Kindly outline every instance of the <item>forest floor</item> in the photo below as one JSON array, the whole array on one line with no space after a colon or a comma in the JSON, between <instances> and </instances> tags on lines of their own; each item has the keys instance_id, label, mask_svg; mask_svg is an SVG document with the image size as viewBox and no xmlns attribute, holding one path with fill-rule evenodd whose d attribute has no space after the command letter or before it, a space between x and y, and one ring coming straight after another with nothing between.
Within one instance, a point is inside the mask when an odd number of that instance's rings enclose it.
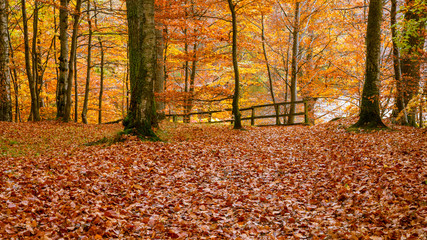
<instances>
[{"instance_id":1,"label":"forest floor","mask_svg":"<svg viewBox=\"0 0 427 240\"><path fill-rule=\"evenodd\" d=\"M194 239L427 239L427 133L418 129L393 126L392 130L367 133L347 132L348 121L340 121L314 126L273 127L265 128L248 127L243 131L232 130L230 126L218 125L204 125L164 124L159 134L165 142L144 142L132 137L126 137L123 142L110 143L104 139L111 139L123 128L119 125L88 125L52 122L30 123L0 123L0 239L103 239L167 239L171 238ZM84 144L99 140L97 144Z\"/></svg>"}]
</instances>

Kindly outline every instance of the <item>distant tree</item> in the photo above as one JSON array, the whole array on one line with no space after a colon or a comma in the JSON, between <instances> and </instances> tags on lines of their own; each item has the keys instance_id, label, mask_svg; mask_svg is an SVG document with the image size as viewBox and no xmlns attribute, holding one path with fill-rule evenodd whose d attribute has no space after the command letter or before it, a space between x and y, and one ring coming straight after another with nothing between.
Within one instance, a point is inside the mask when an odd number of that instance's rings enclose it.
<instances>
[{"instance_id":1,"label":"distant tree","mask_svg":"<svg viewBox=\"0 0 427 240\"><path fill-rule=\"evenodd\" d=\"M156 137L152 129L152 124L154 123L156 111L155 107L154 90L154 83L156 75L156 39L154 15L154 0L126 0L128 24L129 39L128 43L129 49L130 78L131 92L130 108L127 116L124 122L125 129L132 132L137 135L152 137Z\"/></svg>"},{"instance_id":2,"label":"distant tree","mask_svg":"<svg viewBox=\"0 0 427 240\"><path fill-rule=\"evenodd\" d=\"M380 93L380 58L381 36L382 9L383 5L382 0L371 0L369 4L368 22L366 40L367 52L365 66L365 80L363 88L362 99L359 118L358 122L352 126L354 127L367 128L381 128L386 127L381 118L379 97Z\"/></svg>"},{"instance_id":3,"label":"distant tree","mask_svg":"<svg viewBox=\"0 0 427 240\"><path fill-rule=\"evenodd\" d=\"M9 44L7 28L8 28L8 18L7 14L8 10L8 0L0 0L0 121L12 121L12 108L10 90L10 79L8 63L9 63L9 56L8 52Z\"/></svg>"}]
</instances>

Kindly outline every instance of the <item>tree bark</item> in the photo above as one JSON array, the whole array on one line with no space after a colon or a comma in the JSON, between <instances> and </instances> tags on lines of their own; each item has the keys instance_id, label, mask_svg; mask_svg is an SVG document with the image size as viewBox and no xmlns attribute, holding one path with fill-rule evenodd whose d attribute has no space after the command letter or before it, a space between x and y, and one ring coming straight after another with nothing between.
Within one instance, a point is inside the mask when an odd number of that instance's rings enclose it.
<instances>
[{"instance_id":1,"label":"tree bark","mask_svg":"<svg viewBox=\"0 0 427 240\"><path fill-rule=\"evenodd\" d=\"M26 72L29 84L30 93L31 97L31 111L29 116L29 120L39 121L40 120L37 97L36 90L36 82L33 77L33 70L31 65L31 61L29 45L28 25L28 21L26 11L26 1L22 0L22 6L21 4L23 18L24 42L25 60Z\"/></svg>"},{"instance_id":2,"label":"tree bark","mask_svg":"<svg viewBox=\"0 0 427 240\"><path fill-rule=\"evenodd\" d=\"M421 77L421 54L425 41L425 37L423 33L425 26L425 22L420 19L426 16L426 12L418 12L416 8L412 8L416 1L414 0L406 0L407 11L404 16L404 20L406 23L411 25L411 29L403 29L403 35L407 38L407 42L403 43L408 46L402 53L401 68L403 87L403 91L404 105L407 106L410 100L418 93ZM416 109L412 109L408 114L408 121L410 125L415 126ZM412 26L412 24L416 24L416 26Z\"/></svg>"},{"instance_id":3,"label":"tree bark","mask_svg":"<svg viewBox=\"0 0 427 240\"><path fill-rule=\"evenodd\" d=\"M14 90L14 101L15 113L14 117L15 117L14 121L17 122L21 122L21 118L19 102L19 89L18 76L16 68L15 67L10 71L14 73L12 74L11 72L10 75L11 79ZM10 33L8 30L8 39L10 58L12 62L12 66L16 66L13 47L12 46L10 38Z\"/></svg>"},{"instance_id":4,"label":"tree bark","mask_svg":"<svg viewBox=\"0 0 427 240\"><path fill-rule=\"evenodd\" d=\"M74 95L75 93L74 100L75 98L74 105L74 122L78 123L78 83L77 66L77 55L76 55L73 62L75 71L76 71L76 74L74 74Z\"/></svg>"},{"instance_id":5,"label":"tree bark","mask_svg":"<svg viewBox=\"0 0 427 240\"><path fill-rule=\"evenodd\" d=\"M298 61L299 38L300 25L299 27L300 23L299 24L300 18L300 3L296 1L295 5L293 31L292 29L293 41L292 48L291 79L290 93L291 97L291 103L289 113L290 114L288 118L288 124L293 124L295 121L295 116L296 110L296 106L295 102L297 101L297 83Z\"/></svg>"},{"instance_id":6,"label":"tree bark","mask_svg":"<svg viewBox=\"0 0 427 240\"><path fill-rule=\"evenodd\" d=\"M31 105L36 109L31 111L32 113L37 112L36 117L32 116L35 114L30 114L29 120L33 120L37 121L40 120L40 110L43 102L41 97L40 97L43 84L43 73L41 55L41 50L40 41L38 37L39 31L38 25L39 21L39 2L35 1L34 7L33 20L33 28L32 51L32 73L34 85L35 97L35 103Z\"/></svg>"},{"instance_id":7,"label":"tree bark","mask_svg":"<svg viewBox=\"0 0 427 240\"><path fill-rule=\"evenodd\" d=\"M152 121L154 120L156 112L155 108L154 89L154 83L156 72L156 39L154 15L154 0L126 0L128 24L129 40L130 84L131 86L131 95L130 108L127 116L124 122L125 130L137 135L157 138L152 129Z\"/></svg>"},{"instance_id":8,"label":"tree bark","mask_svg":"<svg viewBox=\"0 0 427 240\"><path fill-rule=\"evenodd\" d=\"M194 89L195 81L197 66L197 53L196 55L197 47L197 43L194 43L193 48L193 53L190 78L189 91L186 108L187 109L186 112L189 113L191 112L194 104Z\"/></svg>"},{"instance_id":9,"label":"tree bark","mask_svg":"<svg viewBox=\"0 0 427 240\"><path fill-rule=\"evenodd\" d=\"M156 30L156 46L157 44L156 51L156 64L157 62L156 71L156 78L154 86L155 93L159 94L164 92L164 84L165 80L164 71L164 60L163 62L164 57L163 55L165 46L164 42L163 31L161 30ZM157 101L156 108L158 113L164 112L165 104L163 101Z\"/></svg>"},{"instance_id":10,"label":"tree bark","mask_svg":"<svg viewBox=\"0 0 427 240\"><path fill-rule=\"evenodd\" d=\"M0 0L0 121L12 121L12 109L10 89L10 84L9 60L9 54L8 23L8 0Z\"/></svg>"},{"instance_id":11,"label":"tree bark","mask_svg":"<svg viewBox=\"0 0 427 240\"><path fill-rule=\"evenodd\" d=\"M68 26L68 0L60 0L61 7L59 17L60 37L59 35L60 41L60 46L59 69L59 77L57 87L57 118L64 120L66 119L66 115L67 93L69 87L67 79L68 77L68 36L67 32Z\"/></svg>"},{"instance_id":12,"label":"tree bark","mask_svg":"<svg viewBox=\"0 0 427 240\"><path fill-rule=\"evenodd\" d=\"M275 104L276 103L273 86L273 81L270 66L268 57L266 49L265 36L265 29L264 20L264 16L262 13L261 18L261 36L262 42L263 54L266 66L268 77L269 83L270 93L272 100L273 104ZM279 107L276 105L273 107L275 108L276 118L276 125L280 125L280 120L279 115L280 115L279 111Z\"/></svg>"},{"instance_id":13,"label":"tree bark","mask_svg":"<svg viewBox=\"0 0 427 240\"><path fill-rule=\"evenodd\" d=\"M101 124L102 122L102 103L104 88L104 77L105 59L105 54L103 44L101 37L98 37L99 42L100 46L101 55L100 72L100 87L98 103L98 124Z\"/></svg>"},{"instance_id":14,"label":"tree bark","mask_svg":"<svg viewBox=\"0 0 427 240\"><path fill-rule=\"evenodd\" d=\"M92 28L92 23L90 13L90 0L88 0L87 3L87 8L88 28L89 33L88 40L87 66L86 77L85 90L83 106L81 117L82 117L82 121L84 124L88 124L87 117L88 104L89 96L90 79L91 67L91 62L92 42L92 37L93 33Z\"/></svg>"},{"instance_id":15,"label":"tree bark","mask_svg":"<svg viewBox=\"0 0 427 240\"><path fill-rule=\"evenodd\" d=\"M395 104L396 110L395 117L399 117L399 115L402 115L398 121L399 124L403 125L407 125L408 123L407 115L405 109L404 98L401 69L400 54L399 48L396 41L397 33L396 27L397 23L397 0L391 0L391 8L390 19L392 39L393 51L393 60L394 74L396 85Z\"/></svg>"},{"instance_id":16,"label":"tree bark","mask_svg":"<svg viewBox=\"0 0 427 240\"><path fill-rule=\"evenodd\" d=\"M379 87L380 89L380 58L381 36L382 7L383 5L382 0L371 0L369 6L367 32L366 39L367 51L365 67L365 80L363 88L362 99L360 113L358 122L351 127L364 128L382 128L386 127L380 116Z\"/></svg>"},{"instance_id":17,"label":"tree bark","mask_svg":"<svg viewBox=\"0 0 427 240\"><path fill-rule=\"evenodd\" d=\"M232 107L232 111L234 116L234 129L242 129L241 118L241 114L239 109L240 87L240 83L238 63L237 54L237 31L238 33L237 25L236 6L233 2L233 0L227 0L231 14L232 18L232 53L234 73L235 76L234 81L235 84L234 91Z\"/></svg>"},{"instance_id":18,"label":"tree bark","mask_svg":"<svg viewBox=\"0 0 427 240\"><path fill-rule=\"evenodd\" d=\"M81 4L82 0L77 0L74 18L73 29L71 47L70 52L70 56L68 70L67 80L66 99L65 116L64 114L63 120L64 122L68 122L70 118L72 102L71 93L72 93L73 77L75 73L74 64L75 59L76 57L77 43L77 39L79 20L81 14L80 12Z\"/></svg>"}]
</instances>

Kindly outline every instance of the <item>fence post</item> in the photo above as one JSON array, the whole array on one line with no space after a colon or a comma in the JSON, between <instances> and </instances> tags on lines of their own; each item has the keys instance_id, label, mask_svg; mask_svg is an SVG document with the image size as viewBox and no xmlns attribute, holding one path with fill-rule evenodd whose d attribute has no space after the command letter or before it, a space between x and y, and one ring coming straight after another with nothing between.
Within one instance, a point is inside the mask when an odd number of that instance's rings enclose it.
<instances>
[{"instance_id":1,"label":"fence post","mask_svg":"<svg viewBox=\"0 0 427 240\"><path fill-rule=\"evenodd\" d=\"M307 101L308 100L304 100L304 110L305 124L309 124L308 114Z\"/></svg>"},{"instance_id":2,"label":"fence post","mask_svg":"<svg viewBox=\"0 0 427 240\"><path fill-rule=\"evenodd\" d=\"M177 121L177 117L178 116L174 115L171 117L173 118L173 122L176 123Z\"/></svg>"},{"instance_id":3,"label":"fence post","mask_svg":"<svg viewBox=\"0 0 427 240\"><path fill-rule=\"evenodd\" d=\"M208 122L211 123L212 121L212 112L209 112Z\"/></svg>"},{"instance_id":4,"label":"fence post","mask_svg":"<svg viewBox=\"0 0 427 240\"><path fill-rule=\"evenodd\" d=\"M251 107L251 126L254 126L255 122L255 108L253 107Z\"/></svg>"}]
</instances>

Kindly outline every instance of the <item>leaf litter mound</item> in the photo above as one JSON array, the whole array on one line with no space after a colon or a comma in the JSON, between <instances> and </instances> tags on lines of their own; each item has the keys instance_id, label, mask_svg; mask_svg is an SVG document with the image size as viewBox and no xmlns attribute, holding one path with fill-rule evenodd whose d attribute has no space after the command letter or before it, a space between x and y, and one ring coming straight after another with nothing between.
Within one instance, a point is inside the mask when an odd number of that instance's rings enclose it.
<instances>
[{"instance_id":1,"label":"leaf litter mound","mask_svg":"<svg viewBox=\"0 0 427 240\"><path fill-rule=\"evenodd\" d=\"M51 131L57 131L59 141L66 141L60 130L69 129L70 134L79 133L75 140L58 144L54 151L44 151L37 155L30 151L23 156L11 156L10 152L0 155L0 237L12 239L59 239L63 238L96 239L333 239L425 239L427 230L427 136L422 130L400 127L394 131L363 133L347 132L344 127L347 122L337 122L311 127L298 126L290 127L248 128L248 131L236 131L227 126L185 125L164 125L166 142L144 142L129 136L125 142L111 145L83 146L88 136L102 138L100 132L111 133L120 129L120 125L106 126L84 126L76 124L42 123L20 124L0 123L3 142L15 136L13 142L21 143L33 136L49 135L48 145L57 142ZM13 135L17 128L20 136ZM50 147L37 146L42 150Z\"/></svg>"}]
</instances>

